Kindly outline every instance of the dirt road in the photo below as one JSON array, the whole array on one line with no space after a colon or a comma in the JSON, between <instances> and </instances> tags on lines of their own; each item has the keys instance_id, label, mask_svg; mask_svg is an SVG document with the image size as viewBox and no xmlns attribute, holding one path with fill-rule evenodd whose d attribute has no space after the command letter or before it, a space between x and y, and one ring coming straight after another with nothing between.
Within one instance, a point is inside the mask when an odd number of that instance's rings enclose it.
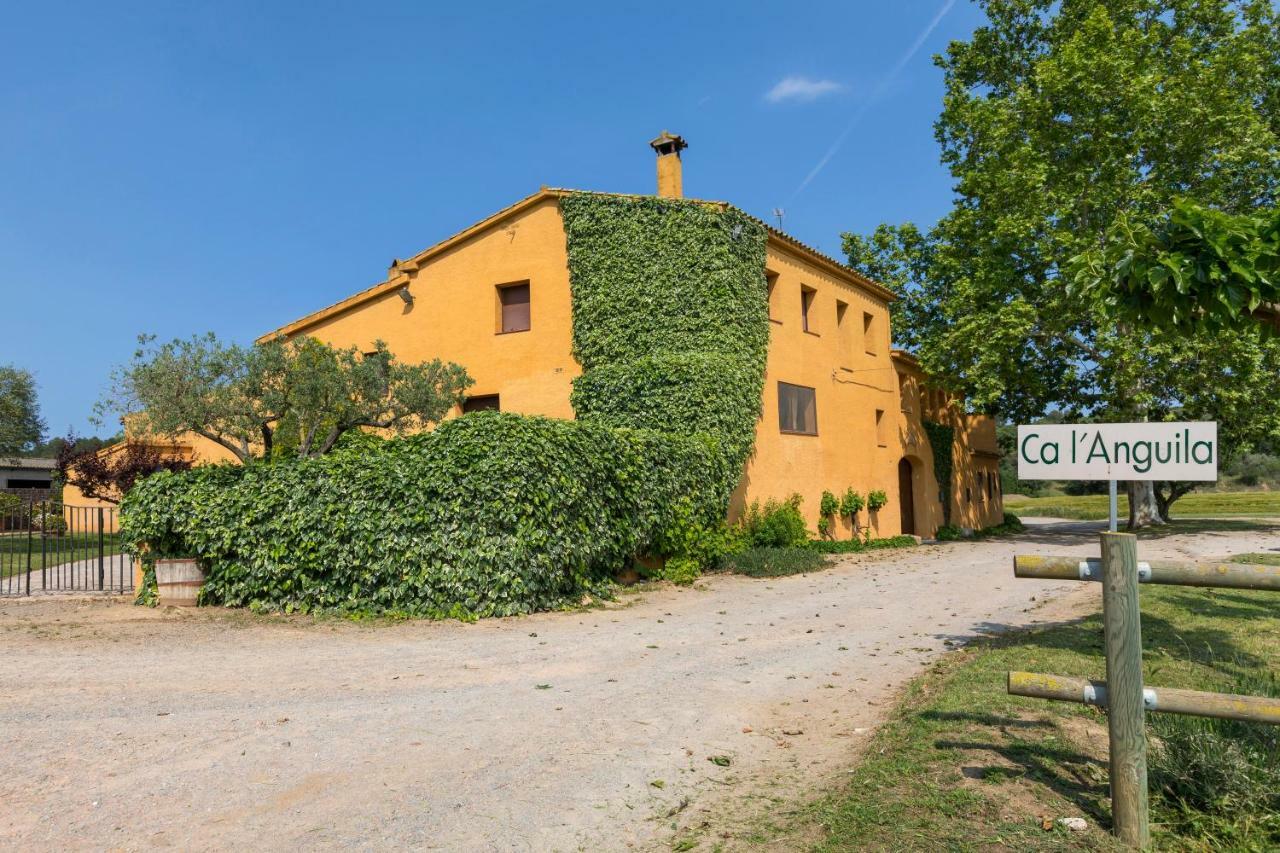
<instances>
[{"instance_id":1,"label":"dirt road","mask_svg":"<svg viewBox=\"0 0 1280 853\"><path fill-rule=\"evenodd\" d=\"M758 810L801 798L848 765L872 729L891 708L895 692L929 660L975 633L1054 618L1096 601L1096 587L1013 580L1009 560L1014 552L1086 553L1097 549L1089 524L1043 526L1016 540L942 545L849 558L821 573L776 580L711 577L692 589L663 588L625 596L615 608L481 622L366 624L209 611L157 611L102 601L3 601L0 612L0 847L15 849L425 848L519 850L625 849L666 845L677 831L710 823L703 833L739 847L734 828ZM1144 556L1212 556L1280 547L1276 534L1236 533L1143 541Z\"/></svg>"}]
</instances>

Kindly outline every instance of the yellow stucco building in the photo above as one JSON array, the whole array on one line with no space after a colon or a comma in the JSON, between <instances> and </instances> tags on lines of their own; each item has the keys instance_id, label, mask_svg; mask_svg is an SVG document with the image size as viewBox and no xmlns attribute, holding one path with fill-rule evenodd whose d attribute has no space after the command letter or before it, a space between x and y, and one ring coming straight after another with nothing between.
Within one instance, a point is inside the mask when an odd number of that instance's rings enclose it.
<instances>
[{"instance_id":1,"label":"yellow stucco building","mask_svg":"<svg viewBox=\"0 0 1280 853\"><path fill-rule=\"evenodd\" d=\"M884 490L890 502L878 512L860 516L876 535L932 535L944 519L925 419L954 427L951 523L977 529L1002 519L994 423L989 418L966 415L942 393L931 389L911 355L891 349L889 290L779 230L768 228L766 269L771 327L762 415L757 425L755 449L730 506L734 515L754 501L800 494L811 527L816 525L821 492ZM463 231L391 266L385 280L262 337L310 335L336 346L369 350L381 339L401 361L416 362L437 358L462 364L476 381L464 409L490 408L562 418L575 417L569 400L573 379L582 372L572 353L572 305L565 233L559 202L566 190L543 188ZM651 143L658 154L658 195L682 198L681 139L665 133Z\"/></svg>"}]
</instances>

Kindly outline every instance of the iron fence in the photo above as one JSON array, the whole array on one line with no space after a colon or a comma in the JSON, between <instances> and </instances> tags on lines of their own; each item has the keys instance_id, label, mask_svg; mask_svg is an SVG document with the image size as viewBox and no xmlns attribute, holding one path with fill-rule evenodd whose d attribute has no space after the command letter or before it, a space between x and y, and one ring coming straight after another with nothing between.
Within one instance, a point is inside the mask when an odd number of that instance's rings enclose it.
<instances>
[{"instance_id":1,"label":"iron fence","mask_svg":"<svg viewBox=\"0 0 1280 853\"><path fill-rule=\"evenodd\" d=\"M53 500L27 500L5 506L0 511L0 596L19 596L56 592L91 592L124 593L134 589L133 561L121 550L117 511L114 507L67 506Z\"/></svg>"}]
</instances>

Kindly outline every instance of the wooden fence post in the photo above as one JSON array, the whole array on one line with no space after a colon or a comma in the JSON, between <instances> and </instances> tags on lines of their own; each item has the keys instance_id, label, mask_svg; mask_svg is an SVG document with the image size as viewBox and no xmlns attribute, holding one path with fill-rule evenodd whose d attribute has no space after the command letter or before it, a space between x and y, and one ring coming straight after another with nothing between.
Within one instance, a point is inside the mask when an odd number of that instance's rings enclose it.
<instances>
[{"instance_id":1,"label":"wooden fence post","mask_svg":"<svg viewBox=\"0 0 1280 853\"><path fill-rule=\"evenodd\" d=\"M1143 849L1149 845L1146 745L1136 535L1106 532L1101 534L1103 599L1110 758L1110 780L1115 831L1120 840L1131 847Z\"/></svg>"}]
</instances>

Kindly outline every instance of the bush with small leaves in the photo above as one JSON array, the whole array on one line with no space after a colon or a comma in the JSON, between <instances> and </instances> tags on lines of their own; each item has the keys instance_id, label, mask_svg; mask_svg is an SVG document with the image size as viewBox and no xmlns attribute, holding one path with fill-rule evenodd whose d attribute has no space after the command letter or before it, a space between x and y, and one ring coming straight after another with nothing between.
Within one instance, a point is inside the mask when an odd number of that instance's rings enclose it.
<instances>
[{"instance_id":1,"label":"bush with small leaves","mask_svg":"<svg viewBox=\"0 0 1280 853\"><path fill-rule=\"evenodd\" d=\"M781 548L802 546L809 541L809 533L800 510L801 496L795 493L785 501L768 500L762 509L758 501L752 503L740 524L742 539L752 547L770 547Z\"/></svg>"}]
</instances>

